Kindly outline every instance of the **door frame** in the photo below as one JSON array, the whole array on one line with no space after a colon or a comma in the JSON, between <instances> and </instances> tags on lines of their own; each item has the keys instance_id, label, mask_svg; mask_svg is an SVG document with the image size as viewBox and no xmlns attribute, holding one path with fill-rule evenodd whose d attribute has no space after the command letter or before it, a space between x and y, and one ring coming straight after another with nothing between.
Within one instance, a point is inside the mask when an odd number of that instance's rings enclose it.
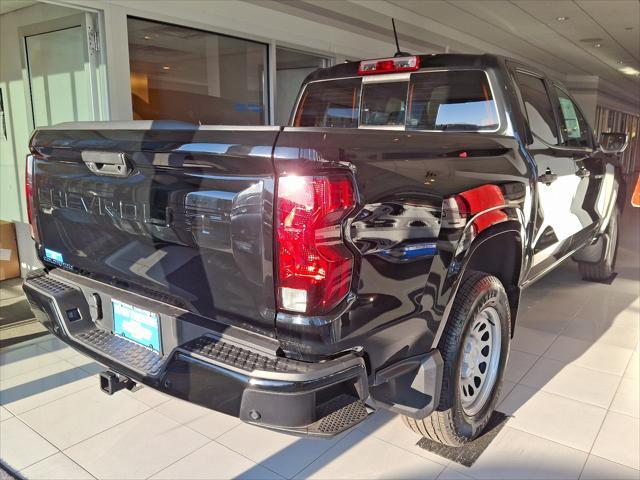
<instances>
[{"instance_id":1,"label":"door frame","mask_svg":"<svg viewBox=\"0 0 640 480\"><path fill-rule=\"evenodd\" d=\"M35 129L35 123L31 82L27 48L27 37L79 27L83 30L83 46L85 71L89 79L90 85L91 106L94 121L108 120L109 105L103 65L104 60L101 54L103 50L98 29L99 19L97 13L83 12L42 22L35 23L18 28L22 74L25 96L25 104L27 112L27 120L31 130Z\"/></svg>"}]
</instances>

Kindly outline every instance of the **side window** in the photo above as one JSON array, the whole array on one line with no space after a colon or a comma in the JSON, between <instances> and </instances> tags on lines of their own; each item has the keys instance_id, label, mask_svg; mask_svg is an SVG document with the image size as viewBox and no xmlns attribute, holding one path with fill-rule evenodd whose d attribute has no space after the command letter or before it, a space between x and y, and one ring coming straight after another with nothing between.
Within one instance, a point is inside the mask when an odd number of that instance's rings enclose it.
<instances>
[{"instance_id":1,"label":"side window","mask_svg":"<svg viewBox=\"0 0 640 480\"><path fill-rule=\"evenodd\" d=\"M591 147L591 142L589 130L585 119L578 108L567 94L562 90L556 87L559 103L559 117L562 123L561 128L563 135L564 145L572 147Z\"/></svg>"},{"instance_id":2,"label":"side window","mask_svg":"<svg viewBox=\"0 0 640 480\"><path fill-rule=\"evenodd\" d=\"M547 143L553 145L558 144L557 131L557 127L552 105L543 80L536 76L518 71L516 74L517 78L517 82L520 89L525 106L530 128L533 134L539 137ZM534 144L536 140L534 136Z\"/></svg>"}]
</instances>

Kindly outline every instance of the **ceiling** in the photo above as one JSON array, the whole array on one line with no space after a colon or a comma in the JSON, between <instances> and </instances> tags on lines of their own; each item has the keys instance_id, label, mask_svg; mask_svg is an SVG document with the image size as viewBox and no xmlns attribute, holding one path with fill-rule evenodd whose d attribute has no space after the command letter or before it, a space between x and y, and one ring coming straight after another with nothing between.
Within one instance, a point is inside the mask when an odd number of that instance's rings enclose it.
<instances>
[{"instance_id":1,"label":"ceiling","mask_svg":"<svg viewBox=\"0 0 640 480\"><path fill-rule=\"evenodd\" d=\"M35 0L0 0L0 14L8 13L8 12L29 6L37 2Z\"/></svg>"},{"instance_id":2,"label":"ceiling","mask_svg":"<svg viewBox=\"0 0 640 480\"><path fill-rule=\"evenodd\" d=\"M392 39L390 16L396 18L402 49L420 53L439 52L496 53L517 58L567 80L567 76L598 76L601 90L636 103L640 97L640 76L623 73L622 69L640 70L640 2L636 0L371 0L261 0L260 5L287 12L326 24L343 28L378 39Z\"/></svg>"}]
</instances>

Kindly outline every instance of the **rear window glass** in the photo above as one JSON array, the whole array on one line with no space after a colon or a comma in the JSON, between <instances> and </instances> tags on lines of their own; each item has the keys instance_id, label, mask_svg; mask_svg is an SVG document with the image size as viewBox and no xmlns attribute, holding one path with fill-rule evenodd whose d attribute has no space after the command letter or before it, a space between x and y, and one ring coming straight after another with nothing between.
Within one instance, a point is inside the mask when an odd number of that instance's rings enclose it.
<instances>
[{"instance_id":1,"label":"rear window glass","mask_svg":"<svg viewBox=\"0 0 640 480\"><path fill-rule=\"evenodd\" d=\"M360 124L365 125L403 126L405 122L407 82L386 82L384 83L372 83L363 85L363 88Z\"/></svg>"},{"instance_id":2,"label":"rear window glass","mask_svg":"<svg viewBox=\"0 0 640 480\"><path fill-rule=\"evenodd\" d=\"M407 122L407 126L413 129L425 130L458 131L472 131L493 130L497 129L499 121L495 104L485 72L475 71L457 71L433 72L417 75L412 75L409 88L410 103Z\"/></svg>"},{"instance_id":3,"label":"rear window glass","mask_svg":"<svg viewBox=\"0 0 640 480\"><path fill-rule=\"evenodd\" d=\"M332 81L327 81L312 83L307 86L304 92L294 119L294 125L304 127L331 127L354 128L358 126L359 102L361 83L361 78Z\"/></svg>"},{"instance_id":4,"label":"rear window glass","mask_svg":"<svg viewBox=\"0 0 640 480\"><path fill-rule=\"evenodd\" d=\"M304 91L294 121L294 126L339 127L354 128L361 126L404 126L408 129L440 131L492 131L498 128L499 118L486 73L479 70L428 72L411 74L409 81L378 82L361 84L362 78L334 80L309 84Z\"/></svg>"}]
</instances>

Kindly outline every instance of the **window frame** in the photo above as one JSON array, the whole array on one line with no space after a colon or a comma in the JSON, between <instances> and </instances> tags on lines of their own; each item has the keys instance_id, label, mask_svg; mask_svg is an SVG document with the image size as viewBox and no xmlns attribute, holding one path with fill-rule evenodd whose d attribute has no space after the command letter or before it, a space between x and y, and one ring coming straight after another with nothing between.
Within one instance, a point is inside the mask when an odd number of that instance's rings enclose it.
<instances>
[{"instance_id":1,"label":"window frame","mask_svg":"<svg viewBox=\"0 0 640 480\"><path fill-rule=\"evenodd\" d=\"M527 68L516 65L513 68L512 82L514 82L523 116L526 120L526 124L529 134L527 145L528 146L532 145L535 141L533 137L534 133L530 125L529 115L525 105L520 83L517 76L519 74L529 75L542 81L550 104L555 124L556 142L558 142L563 138L561 134L560 127L557 104L558 101L554 91L552 96L550 88L552 85L544 75ZM562 146L558 143L551 145L554 146Z\"/></svg>"},{"instance_id":2,"label":"window frame","mask_svg":"<svg viewBox=\"0 0 640 480\"><path fill-rule=\"evenodd\" d=\"M561 128L559 128L560 137L563 141L559 146L566 148L571 148L580 149L589 148L593 149L595 144L592 129L584 113L574 98L569 93L565 87L556 82L550 82L554 88L554 101L556 104L557 116L559 117L561 112L560 99L556 89L560 91L572 102L575 109L579 112L583 119L586 127L588 144L586 147L571 145L565 145L566 142L571 139L566 138ZM561 118L562 121L564 126L564 118Z\"/></svg>"},{"instance_id":3,"label":"window frame","mask_svg":"<svg viewBox=\"0 0 640 480\"><path fill-rule=\"evenodd\" d=\"M416 129L407 129L406 115L404 125L393 126L385 125L360 125L361 111L358 115L358 126L354 129L403 131L412 132L428 132L433 133L456 134L463 133L494 134L503 130L503 109L501 109L502 104L496 95L491 76L488 69L480 68L457 67L448 68L435 67L422 69L414 72L407 72L365 76L355 75L314 80L306 83L300 91L292 112L292 120L288 126L293 126L293 120L306 91L309 85L324 82L329 82L353 79L362 79L358 103L360 109L362 105L362 95L364 90L363 86L370 83L392 83L402 81L407 81L407 90L405 102L408 108L409 86L412 76L436 72L471 71L478 71L483 72L487 80L493 101L495 105L498 120L498 124L496 128L491 130L476 130L460 131L438 130ZM324 128L322 127L301 127L304 128Z\"/></svg>"}]
</instances>

